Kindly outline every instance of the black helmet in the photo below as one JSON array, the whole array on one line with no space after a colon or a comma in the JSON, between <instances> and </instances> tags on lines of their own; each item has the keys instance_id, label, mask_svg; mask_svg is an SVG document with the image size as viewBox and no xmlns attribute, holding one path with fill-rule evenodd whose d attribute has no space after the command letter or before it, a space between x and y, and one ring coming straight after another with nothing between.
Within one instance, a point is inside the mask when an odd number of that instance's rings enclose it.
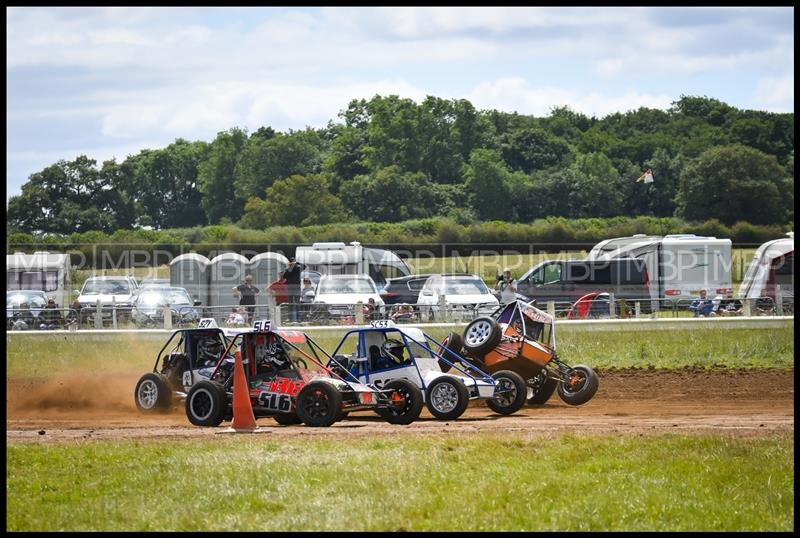
<instances>
[{"instance_id":1,"label":"black helmet","mask_svg":"<svg viewBox=\"0 0 800 538\"><path fill-rule=\"evenodd\" d=\"M223 344L216 338L203 338L198 341L197 352L198 358L201 363L212 361L216 362L219 358L223 350Z\"/></svg>"},{"instance_id":2,"label":"black helmet","mask_svg":"<svg viewBox=\"0 0 800 538\"><path fill-rule=\"evenodd\" d=\"M383 344L381 349L384 354L389 357L398 362L402 362L404 359L404 344L398 340L394 339L386 339Z\"/></svg>"}]
</instances>

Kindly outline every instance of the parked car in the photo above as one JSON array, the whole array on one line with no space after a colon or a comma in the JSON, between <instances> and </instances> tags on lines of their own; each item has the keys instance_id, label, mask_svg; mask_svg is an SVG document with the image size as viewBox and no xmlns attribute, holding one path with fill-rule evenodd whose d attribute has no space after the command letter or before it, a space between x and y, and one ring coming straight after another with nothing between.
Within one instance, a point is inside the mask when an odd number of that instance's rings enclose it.
<instances>
[{"instance_id":1,"label":"parked car","mask_svg":"<svg viewBox=\"0 0 800 538\"><path fill-rule=\"evenodd\" d=\"M176 287L147 287L140 291L134 301L131 315L135 324L140 327L155 326L163 326L164 320L164 307L168 306L171 310L173 323L194 323L200 319L200 313L195 307L200 305L200 301L192 301L188 293L184 288Z\"/></svg>"},{"instance_id":2,"label":"parked car","mask_svg":"<svg viewBox=\"0 0 800 538\"><path fill-rule=\"evenodd\" d=\"M117 321L121 321L130 317L130 312L138 291L138 284L132 276L101 276L99 277L91 277L86 280L77 299L83 309L90 309L96 307L97 302L100 301L103 322L110 322L112 318L112 304L118 309Z\"/></svg>"},{"instance_id":3,"label":"parked car","mask_svg":"<svg viewBox=\"0 0 800 538\"><path fill-rule=\"evenodd\" d=\"M380 292L381 297L386 305L395 304L417 304L420 292L430 277L435 275L442 276L472 276L467 273L452 273L438 274L429 274L411 275L395 278L388 279L385 285Z\"/></svg>"},{"instance_id":4,"label":"parked car","mask_svg":"<svg viewBox=\"0 0 800 538\"><path fill-rule=\"evenodd\" d=\"M167 288L172 287L170 279L166 278L152 278L148 279L143 279L139 284L139 289L143 290L147 288Z\"/></svg>"},{"instance_id":5,"label":"parked car","mask_svg":"<svg viewBox=\"0 0 800 538\"><path fill-rule=\"evenodd\" d=\"M15 318L19 317L21 310L20 308L22 304L27 304L30 310L30 314L34 319L38 318L39 314L46 306L48 298L44 291L36 290L16 290L14 291L7 291L7 328L11 327Z\"/></svg>"},{"instance_id":6,"label":"parked car","mask_svg":"<svg viewBox=\"0 0 800 538\"><path fill-rule=\"evenodd\" d=\"M316 305L326 305L324 308L330 316L351 316L355 314L355 305L360 302L366 305L371 298L379 310L383 310L384 304L371 277L365 274L358 275L323 275L317 285L314 303Z\"/></svg>"},{"instance_id":7,"label":"parked car","mask_svg":"<svg viewBox=\"0 0 800 538\"><path fill-rule=\"evenodd\" d=\"M446 306L469 317L482 313L488 314L499 306L499 302L497 298L486 285L482 279L476 275L439 274L429 277L420 292L417 302L420 307L420 313L429 317L437 317L439 313L440 298L444 296Z\"/></svg>"},{"instance_id":8,"label":"parked car","mask_svg":"<svg viewBox=\"0 0 800 538\"><path fill-rule=\"evenodd\" d=\"M540 305L549 301L574 303L588 293L599 292L613 293L616 300L625 298L629 302L640 301L643 311L649 308L651 296L647 265L644 259L622 258L595 260L553 260L542 262L523 275L518 281L517 293L526 301L535 300Z\"/></svg>"},{"instance_id":9,"label":"parked car","mask_svg":"<svg viewBox=\"0 0 800 538\"><path fill-rule=\"evenodd\" d=\"M397 326L389 320L377 320L368 327L360 328L347 332L335 349L327 366L344 377L351 375L363 383L370 383L380 388L396 389L402 397L395 406L378 411L386 420L395 424L407 424L416 419L424 402L433 416L440 420L455 420L464 413L470 400L484 400L493 411L505 415L514 413L524 405L527 393L525 383L521 376L511 371L497 371L492 375L481 370L447 345L442 345L418 328ZM342 350L352 350L356 352L347 354Z\"/></svg>"}]
</instances>

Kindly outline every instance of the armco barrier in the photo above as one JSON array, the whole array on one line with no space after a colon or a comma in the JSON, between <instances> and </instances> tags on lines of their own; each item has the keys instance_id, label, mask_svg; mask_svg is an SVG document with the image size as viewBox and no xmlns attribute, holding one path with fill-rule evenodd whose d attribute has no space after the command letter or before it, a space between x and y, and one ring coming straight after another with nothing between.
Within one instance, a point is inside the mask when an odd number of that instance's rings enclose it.
<instances>
[{"instance_id":1,"label":"armco barrier","mask_svg":"<svg viewBox=\"0 0 800 538\"><path fill-rule=\"evenodd\" d=\"M557 330L575 331L618 331L685 330L691 328L772 329L793 327L794 316L757 316L755 317L710 318L677 318L604 320L586 320L556 321ZM126 334L140 340L149 340L162 341L172 330L156 329L113 329L111 330L83 330L78 332L62 330L38 331L7 331L7 340L13 337L24 335L44 338L48 337L61 339L76 338L100 341ZM311 332L345 331L352 326L292 326L287 329ZM423 328L463 328L466 323L411 323L397 325Z\"/></svg>"}]
</instances>

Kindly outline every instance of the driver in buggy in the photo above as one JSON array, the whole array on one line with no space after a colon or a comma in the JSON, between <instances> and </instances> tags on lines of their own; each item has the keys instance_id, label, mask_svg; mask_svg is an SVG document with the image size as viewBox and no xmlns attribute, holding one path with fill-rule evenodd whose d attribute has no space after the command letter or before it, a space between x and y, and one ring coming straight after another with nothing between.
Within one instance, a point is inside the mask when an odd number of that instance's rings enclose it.
<instances>
[{"instance_id":1,"label":"driver in buggy","mask_svg":"<svg viewBox=\"0 0 800 538\"><path fill-rule=\"evenodd\" d=\"M258 375L271 375L275 373L279 370L291 367L291 360L279 339L275 338L268 339L268 337L263 335L256 336L255 350L256 371Z\"/></svg>"},{"instance_id":2,"label":"driver in buggy","mask_svg":"<svg viewBox=\"0 0 800 538\"><path fill-rule=\"evenodd\" d=\"M224 346L218 337L211 336L200 337L197 343L197 354L198 366L215 366L224 350Z\"/></svg>"},{"instance_id":3,"label":"driver in buggy","mask_svg":"<svg viewBox=\"0 0 800 538\"><path fill-rule=\"evenodd\" d=\"M387 338L381 346L379 355L376 359L374 363L377 369L386 369L399 366L410 362L410 357L406 358L404 355L404 351L405 345L399 340Z\"/></svg>"}]
</instances>

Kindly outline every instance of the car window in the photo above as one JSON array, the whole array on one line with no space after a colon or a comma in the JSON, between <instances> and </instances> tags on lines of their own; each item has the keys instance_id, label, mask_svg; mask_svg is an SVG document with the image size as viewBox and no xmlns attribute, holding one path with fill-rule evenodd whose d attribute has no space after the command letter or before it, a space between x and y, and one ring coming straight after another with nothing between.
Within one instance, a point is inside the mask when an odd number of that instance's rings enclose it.
<instances>
[{"instance_id":1,"label":"car window","mask_svg":"<svg viewBox=\"0 0 800 538\"><path fill-rule=\"evenodd\" d=\"M86 295L101 294L112 294L116 295L129 294L131 293L130 286L127 280L88 280L84 286L82 294Z\"/></svg>"},{"instance_id":2,"label":"car window","mask_svg":"<svg viewBox=\"0 0 800 538\"><path fill-rule=\"evenodd\" d=\"M363 293L375 293L376 291L371 282L365 279L327 279L320 282L318 294L340 294Z\"/></svg>"},{"instance_id":3,"label":"car window","mask_svg":"<svg viewBox=\"0 0 800 538\"><path fill-rule=\"evenodd\" d=\"M407 282L407 286L410 291L418 291L422 289L428 279L426 278L421 278L419 279L413 279Z\"/></svg>"},{"instance_id":4,"label":"car window","mask_svg":"<svg viewBox=\"0 0 800 538\"><path fill-rule=\"evenodd\" d=\"M47 299L41 295L37 294L33 294L7 293L7 308L17 308L21 303L26 302L30 308L43 308L47 304Z\"/></svg>"},{"instance_id":5,"label":"car window","mask_svg":"<svg viewBox=\"0 0 800 538\"><path fill-rule=\"evenodd\" d=\"M485 294L489 293L488 289L483 281L478 279L451 279L445 278L437 289L438 294L455 295L464 295Z\"/></svg>"},{"instance_id":6,"label":"car window","mask_svg":"<svg viewBox=\"0 0 800 538\"><path fill-rule=\"evenodd\" d=\"M543 279L542 283L547 284L557 283L561 281L561 264L556 263L545 266L541 272Z\"/></svg>"}]
</instances>

